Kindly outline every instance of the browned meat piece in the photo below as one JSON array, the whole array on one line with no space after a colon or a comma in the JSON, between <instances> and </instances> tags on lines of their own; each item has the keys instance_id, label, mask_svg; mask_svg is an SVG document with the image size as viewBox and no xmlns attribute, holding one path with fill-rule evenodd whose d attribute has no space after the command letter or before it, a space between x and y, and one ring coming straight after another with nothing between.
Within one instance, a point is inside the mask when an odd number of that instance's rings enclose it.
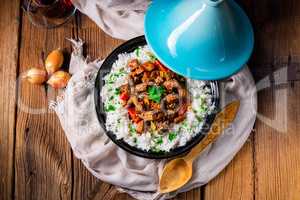
<instances>
[{"instance_id":1,"label":"browned meat piece","mask_svg":"<svg viewBox=\"0 0 300 200\"><path fill-rule=\"evenodd\" d=\"M141 75L136 76L133 78L134 82L134 86L135 85L143 82L142 81L143 74L139 74Z\"/></svg>"},{"instance_id":2,"label":"browned meat piece","mask_svg":"<svg viewBox=\"0 0 300 200\"><path fill-rule=\"evenodd\" d=\"M140 66L135 69L136 70L131 71L130 75L132 76L130 77L134 77L133 78L140 75L144 72L144 68Z\"/></svg>"},{"instance_id":3,"label":"browned meat piece","mask_svg":"<svg viewBox=\"0 0 300 200\"><path fill-rule=\"evenodd\" d=\"M160 77L160 72L157 70L152 71L150 74L150 78L149 76L150 80L155 80L159 75Z\"/></svg>"},{"instance_id":4,"label":"browned meat piece","mask_svg":"<svg viewBox=\"0 0 300 200\"><path fill-rule=\"evenodd\" d=\"M153 121L158 120L162 118L164 116L162 112L158 111L160 112L155 111L157 112L153 111L148 111L144 112L139 116L146 121Z\"/></svg>"},{"instance_id":5,"label":"browned meat piece","mask_svg":"<svg viewBox=\"0 0 300 200\"><path fill-rule=\"evenodd\" d=\"M158 76L157 78L156 76L155 83L159 85L164 82L164 79L160 76Z\"/></svg>"},{"instance_id":6,"label":"browned meat piece","mask_svg":"<svg viewBox=\"0 0 300 200\"><path fill-rule=\"evenodd\" d=\"M150 72L151 71L155 69L155 65L153 63L149 62L146 62L142 64L142 66L145 70Z\"/></svg>"},{"instance_id":7,"label":"browned meat piece","mask_svg":"<svg viewBox=\"0 0 300 200\"><path fill-rule=\"evenodd\" d=\"M153 102L150 103L150 108L153 110L160 110L161 108L160 104Z\"/></svg>"},{"instance_id":8,"label":"browned meat piece","mask_svg":"<svg viewBox=\"0 0 300 200\"><path fill-rule=\"evenodd\" d=\"M172 90L174 88L181 88L181 87L177 80L172 79L172 80L165 81L163 84L167 90Z\"/></svg>"},{"instance_id":9,"label":"browned meat piece","mask_svg":"<svg viewBox=\"0 0 300 200\"><path fill-rule=\"evenodd\" d=\"M141 134L143 132L144 128L144 121L142 120L138 122L136 126L136 130L138 134Z\"/></svg>"},{"instance_id":10,"label":"browned meat piece","mask_svg":"<svg viewBox=\"0 0 300 200\"><path fill-rule=\"evenodd\" d=\"M149 96L144 96L143 101L143 102L145 106L149 106L150 105L150 101L148 97Z\"/></svg>"},{"instance_id":11,"label":"browned meat piece","mask_svg":"<svg viewBox=\"0 0 300 200\"><path fill-rule=\"evenodd\" d=\"M155 125L157 126L157 130L160 132L164 132L168 131L168 129L169 127L167 122L159 122Z\"/></svg>"},{"instance_id":12,"label":"browned meat piece","mask_svg":"<svg viewBox=\"0 0 300 200\"><path fill-rule=\"evenodd\" d=\"M139 67L135 70L135 74L138 75L139 75L144 72L144 68L140 66L141 67Z\"/></svg>"},{"instance_id":13,"label":"browned meat piece","mask_svg":"<svg viewBox=\"0 0 300 200\"><path fill-rule=\"evenodd\" d=\"M172 79L172 75L170 74L174 74L172 72L160 71L160 76L162 77L167 81Z\"/></svg>"},{"instance_id":14,"label":"browned meat piece","mask_svg":"<svg viewBox=\"0 0 300 200\"><path fill-rule=\"evenodd\" d=\"M165 110L171 110L175 112L176 112L177 109L179 105L179 96L176 94L168 94L163 100L163 104L162 104Z\"/></svg>"},{"instance_id":15,"label":"browned meat piece","mask_svg":"<svg viewBox=\"0 0 300 200\"><path fill-rule=\"evenodd\" d=\"M155 115L153 111L147 111L143 113L142 113L140 117L146 121L150 121L154 120L154 115Z\"/></svg>"},{"instance_id":16,"label":"browned meat piece","mask_svg":"<svg viewBox=\"0 0 300 200\"><path fill-rule=\"evenodd\" d=\"M143 111L143 106L142 105L138 100L136 96L131 96L130 99L129 99L127 104L129 105L132 104L134 105L137 112L140 113Z\"/></svg>"},{"instance_id":17,"label":"browned meat piece","mask_svg":"<svg viewBox=\"0 0 300 200\"><path fill-rule=\"evenodd\" d=\"M181 122L187 117L184 115L180 115L174 119L174 122L177 123Z\"/></svg>"},{"instance_id":18,"label":"browned meat piece","mask_svg":"<svg viewBox=\"0 0 300 200\"><path fill-rule=\"evenodd\" d=\"M147 90L147 83L141 83L135 86L135 88L136 92L143 92Z\"/></svg>"},{"instance_id":19,"label":"browned meat piece","mask_svg":"<svg viewBox=\"0 0 300 200\"><path fill-rule=\"evenodd\" d=\"M134 60L129 61L128 65L131 69L131 71L132 71L139 67L139 63L137 59L132 59Z\"/></svg>"},{"instance_id":20,"label":"browned meat piece","mask_svg":"<svg viewBox=\"0 0 300 200\"><path fill-rule=\"evenodd\" d=\"M147 83L149 80L150 73L148 72L144 72L142 79L142 80L143 83Z\"/></svg>"},{"instance_id":21,"label":"browned meat piece","mask_svg":"<svg viewBox=\"0 0 300 200\"><path fill-rule=\"evenodd\" d=\"M127 84L125 84L121 86L120 89L120 93L125 93L129 94L129 85Z\"/></svg>"},{"instance_id":22,"label":"browned meat piece","mask_svg":"<svg viewBox=\"0 0 300 200\"><path fill-rule=\"evenodd\" d=\"M165 97L166 103L172 103L178 100L179 100L179 96L175 94L169 94Z\"/></svg>"},{"instance_id":23,"label":"browned meat piece","mask_svg":"<svg viewBox=\"0 0 300 200\"><path fill-rule=\"evenodd\" d=\"M172 110L176 110L178 106L178 103L171 103L167 104L166 108L167 106L167 109Z\"/></svg>"},{"instance_id":24,"label":"browned meat piece","mask_svg":"<svg viewBox=\"0 0 300 200\"><path fill-rule=\"evenodd\" d=\"M167 110L166 114L168 118L174 118L174 117L176 113L174 110Z\"/></svg>"}]
</instances>

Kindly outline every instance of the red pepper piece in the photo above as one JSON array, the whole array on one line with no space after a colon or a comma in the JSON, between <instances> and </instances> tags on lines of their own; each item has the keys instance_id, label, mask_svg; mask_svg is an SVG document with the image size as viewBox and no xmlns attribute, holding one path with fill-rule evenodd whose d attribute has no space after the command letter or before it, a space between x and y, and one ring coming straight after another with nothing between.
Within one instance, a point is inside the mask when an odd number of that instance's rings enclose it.
<instances>
[{"instance_id":1,"label":"red pepper piece","mask_svg":"<svg viewBox=\"0 0 300 200\"><path fill-rule=\"evenodd\" d=\"M158 66L158 68L162 71L166 72L171 71L163 65L159 60L157 60L153 63L157 66Z\"/></svg>"},{"instance_id":2,"label":"red pepper piece","mask_svg":"<svg viewBox=\"0 0 300 200\"><path fill-rule=\"evenodd\" d=\"M126 101L129 99L129 95L126 93L128 92L124 92L120 94L120 98L121 100Z\"/></svg>"},{"instance_id":3,"label":"red pepper piece","mask_svg":"<svg viewBox=\"0 0 300 200\"><path fill-rule=\"evenodd\" d=\"M137 123L141 120L137 115L135 108L129 107L131 108L126 109L128 110L128 113L130 117L134 123Z\"/></svg>"}]
</instances>

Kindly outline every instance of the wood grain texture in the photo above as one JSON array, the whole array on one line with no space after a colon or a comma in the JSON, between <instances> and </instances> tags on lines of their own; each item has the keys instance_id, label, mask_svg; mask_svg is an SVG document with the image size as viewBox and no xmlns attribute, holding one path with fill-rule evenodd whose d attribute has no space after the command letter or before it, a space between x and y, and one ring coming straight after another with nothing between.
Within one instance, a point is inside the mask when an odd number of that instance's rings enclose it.
<instances>
[{"instance_id":1,"label":"wood grain texture","mask_svg":"<svg viewBox=\"0 0 300 200\"><path fill-rule=\"evenodd\" d=\"M204 197L205 200L211 200L220 199L232 200L239 199L244 200L250 200L254 199L254 183L253 168L254 166L252 152L253 149L252 136L251 136L240 151L226 168L214 179L205 186Z\"/></svg>"},{"instance_id":2,"label":"wood grain texture","mask_svg":"<svg viewBox=\"0 0 300 200\"><path fill-rule=\"evenodd\" d=\"M300 45L300 30L299 23L300 15L299 11L300 7L300 2L296 0L284 1L269 1L266 0L254 3L254 7L255 21L257 25L257 31L258 44L252 61L254 70L258 72L256 78L263 79L270 83L270 86L266 87L258 92L258 102L259 120L257 120L254 144L255 148L255 195L256 199L300 199L300 161L299 148L300 139L299 135L300 111L300 86L299 82L295 82L298 76L290 77L296 73L299 66ZM261 71L265 65L264 73ZM289 74L288 71L295 71ZM261 84L262 86L267 84Z\"/></svg>"},{"instance_id":3,"label":"wood grain texture","mask_svg":"<svg viewBox=\"0 0 300 200\"><path fill-rule=\"evenodd\" d=\"M55 98L57 94L54 90L46 86L38 86L32 85L25 81L20 81L18 100L18 108L16 130L15 169L15 198L18 199L72 199L72 163L70 147L60 126L60 124L54 112L48 109L48 101ZM43 67L43 58L51 51L59 47L66 48L69 52L71 49L71 44L64 39L67 37L72 37L74 31L73 27L69 25L62 28L54 29L43 29L35 27L29 22L27 16L23 12L21 36L22 34L20 57L20 75L30 67Z\"/></svg>"},{"instance_id":4,"label":"wood grain texture","mask_svg":"<svg viewBox=\"0 0 300 200\"><path fill-rule=\"evenodd\" d=\"M19 10L20 4L19 0L1 1L0 12L0 91L2 95L0 102L0 199L79 199L116 200L120 199L133 200L129 195L118 193L114 186L102 182L91 175L80 162L73 155L55 114L48 109L48 99L54 99L58 93L49 88L34 86L18 79L20 84L18 88L15 80L26 70L31 67L42 67L45 55L57 47L63 47L70 52L72 46L64 38L69 37L82 38L86 43L87 49L86 54L90 55L91 59L104 58L117 46L122 42L108 36L86 17L77 17L77 21L69 23L60 28L52 30L40 29L31 25L24 13ZM279 0L263 0L259 1L243 0L238 0L248 13L254 25L256 39L255 50L249 64L251 70L258 85L258 106L259 116L254 131L246 144L225 170L206 186L178 195L174 200L188 200L241 199L245 200L258 199L287 199L296 200L300 199L300 100L300 2L296 0L283 1ZM17 111L15 103L16 99L18 102ZM22 20L18 22L20 16Z\"/></svg>"},{"instance_id":5,"label":"wood grain texture","mask_svg":"<svg viewBox=\"0 0 300 200\"><path fill-rule=\"evenodd\" d=\"M268 99L269 105L259 106L260 113L265 116L269 116L268 113L273 113L271 117L274 123L278 123L277 129L274 129L272 123L269 126L260 120L257 122L255 140L255 149L256 153L255 157L256 169L256 182L255 194L258 199L300 199L300 158L299 153L300 149L299 144L300 140L299 135L300 111L299 107L300 103L300 83L296 82L293 87L289 84L283 87L278 88L273 91L267 89L259 94L259 100L264 100Z\"/></svg>"},{"instance_id":6,"label":"wood grain texture","mask_svg":"<svg viewBox=\"0 0 300 200\"><path fill-rule=\"evenodd\" d=\"M0 128L1 126L0 136L0 199L8 199L13 197L13 190L14 174L13 170L14 148L15 122L16 82L18 58L18 47L19 25L20 25L19 18L19 10L20 4L19 0L14 0L8 1L1 2L0 11L0 76L0 92L1 96L0 101Z\"/></svg>"}]
</instances>

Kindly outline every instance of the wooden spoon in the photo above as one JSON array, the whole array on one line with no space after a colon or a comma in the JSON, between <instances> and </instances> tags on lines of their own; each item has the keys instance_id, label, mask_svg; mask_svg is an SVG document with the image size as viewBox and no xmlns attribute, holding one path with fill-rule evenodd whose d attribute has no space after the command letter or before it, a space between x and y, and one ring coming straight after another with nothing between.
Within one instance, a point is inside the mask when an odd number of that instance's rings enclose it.
<instances>
[{"instance_id":1,"label":"wooden spoon","mask_svg":"<svg viewBox=\"0 0 300 200\"><path fill-rule=\"evenodd\" d=\"M174 191L178 189L187 183L191 179L192 175L192 165L195 158L210 144L215 141L218 137L227 127L234 119L238 110L240 104L239 101L234 101L225 107L222 112L218 113L213 123L209 132L201 142L189 152L186 156L179 158L173 160L166 164L161 175L159 185L159 193L166 193Z\"/></svg>"}]
</instances>

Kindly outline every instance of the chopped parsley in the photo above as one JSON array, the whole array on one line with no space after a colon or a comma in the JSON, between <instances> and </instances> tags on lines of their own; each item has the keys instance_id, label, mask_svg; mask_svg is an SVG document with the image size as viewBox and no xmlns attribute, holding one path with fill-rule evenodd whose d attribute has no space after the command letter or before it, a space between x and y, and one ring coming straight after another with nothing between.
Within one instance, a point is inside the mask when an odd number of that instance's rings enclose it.
<instances>
[{"instance_id":1,"label":"chopped parsley","mask_svg":"<svg viewBox=\"0 0 300 200\"><path fill-rule=\"evenodd\" d=\"M174 132L170 132L168 136L169 141L173 142L172 141L177 137L177 134Z\"/></svg>"},{"instance_id":2,"label":"chopped parsley","mask_svg":"<svg viewBox=\"0 0 300 200\"><path fill-rule=\"evenodd\" d=\"M120 95L120 91L121 93L120 88L116 88L115 91L115 95Z\"/></svg>"},{"instance_id":3,"label":"chopped parsley","mask_svg":"<svg viewBox=\"0 0 300 200\"><path fill-rule=\"evenodd\" d=\"M113 84L116 80L117 76L115 74L111 74L108 79L109 80L107 80L109 84Z\"/></svg>"},{"instance_id":4,"label":"chopped parsley","mask_svg":"<svg viewBox=\"0 0 300 200\"><path fill-rule=\"evenodd\" d=\"M113 84L120 76L122 76L126 75L126 70L125 72L124 68L121 68L120 70L114 73L110 74L107 80L108 85L109 84Z\"/></svg>"},{"instance_id":5,"label":"chopped parsley","mask_svg":"<svg viewBox=\"0 0 300 200\"><path fill-rule=\"evenodd\" d=\"M163 142L163 140L161 136L157 138L156 143L156 144L161 145Z\"/></svg>"},{"instance_id":6,"label":"chopped parsley","mask_svg":"<svg viewBox=\"0 0 300 200\"><path fill-rule=\"evenodd\" d=\"M131 124L129 124L129 133L132 135L136 133L136 131L135 127Z\"/></svg>"},{"instance_id":7,"label":"chopped parsley","mask_svg":"<svg viewBox=\"0 0 300 200\"><path fill-rule=\"evenodd\" d=\"M116 110L115 106L114 106L110 104L105 108L106 113L107 112L111 112Z\"/></svg>"},{"instance_id":8,"label":"chopped parsley","mask_svg":"<svg viewBox=\"0 0 300 200\"><path fill-rule=\"evenodd\" d=\"M198 115L196 115L196 119L200 122L204 121L203 120L203 117Z\"/></svg>"},{"instance_id":9,"label":"chopped parsley","mask_svg":"<svg viewBox=\"0 0 300 200\"><path fill-rule=\"evenodd\" d=\"M163 86L152 86L150 87L149 87L148 91L149 99L155 101L157 103L159 103L163 94L164 94L165 90Z\"/></svg>"},{"instance_id":10,"label":"chopped parsley","mask_svg":"<svg viewBox=\"0 0 300 200\"><path fill-rule=\"evenodd\" d=\"M139 46L135 51L136 56L139 57L140 55L141 48Z\"/></svg>"}]
</instances>

